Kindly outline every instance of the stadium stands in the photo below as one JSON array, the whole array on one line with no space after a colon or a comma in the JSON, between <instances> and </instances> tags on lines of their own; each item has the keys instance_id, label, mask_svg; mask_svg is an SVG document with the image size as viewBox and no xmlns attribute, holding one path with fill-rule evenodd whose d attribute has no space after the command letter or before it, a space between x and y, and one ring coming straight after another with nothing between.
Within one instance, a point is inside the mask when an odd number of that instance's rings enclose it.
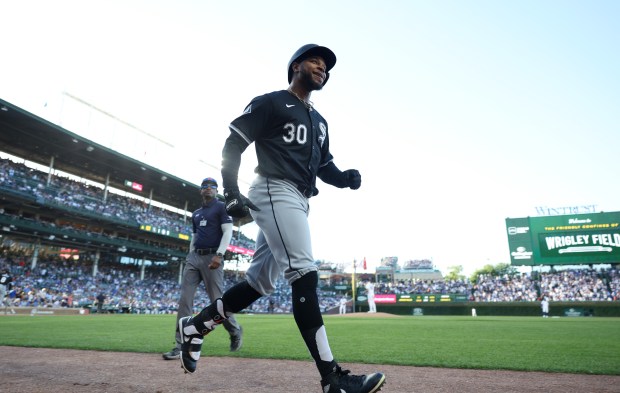
<instances>
[{"instance_id":1,"label":"stadium stands","mask_svg":"<svg viewBox=\"0 0 620 393\"><path fill-rule=\"evenodd\" d=\"M109 239L118 238L123 239L119 246L133 241L151 245L170 251L175 250L184 255L191 232L191 225L183 215L166 209L149 205L145 201L113 194L105 196L102 188L89 184L54 175L49 177L45 173L7 159L0 159L0 191L4 194L11 194L19 197L22 203L16 206L0 202L0 208L3 216L11 216L11 220L31 220L42 226L58 228L80 234L88 238L101 236ZM112 225L97 224L92 221L88 224L80 224L75 220L58 220L55 214L57 210L67 211L76 215L106 221ZM133 227L136 231L140 228L157 228L156 234L161 236L148 238L119 234L119 225ZM36 216L23 207L27 204L52 207L51 213L47 215L40 213ZM253 249L253 241L242 236L233 237L232 244L246 248ZM165 237L178 238L178 234L185 235L185 241L166 241Z\"/></svg>"},{"instance_id":2,"label":"stadium stands","mask_svg":"<svg viewBox=\"0 0 620 393\"><path fill-rule=\"evenodd\" d=\"M128 264L101 267L95 276L90 275L92 266L86 261L74 261L57 258L43 260L34 269L30 269L26 255L16 255L5 248L0 259L0 265L9 266L15 281L10 294L11 304L15 307L93 307L97 294L104 293L107 297L105 310L111 312L167 314L176 312L180 287L173 272L166 266L150 268L143 280L139 280L139 266ZM481 302L538 302L542 296L549 296L552 301L618 301L618 288L620 284L620 275L616 269L607 269L599 272L572 270L540 274L540 280L534 280L525 273L511 277L480 277L479 283L475 284L462 281L413 282L401 282L394 286L382 283L377 292L385 294L465 293L470 295L470 300ZM244 312L269 313L269 301L273 300L275 313L291 313L290 286L282 279L278 284L277 289L272 296L262 298ZM324 287L319 291L323 313L337 308L340 294ZM198 291L196 302L196 311L210 302L205 291ZM233 285L242 273L228 270L226 274L226 286ZM365 293L360 285L358 293Z\"/></svg>"},{"instance_id":3,"label":"stadium stands","mask_svg":"<svg viewBox=\"0 0 620 393\"><path fill-rule=\"evenodd\" d=\"M152 313L175 313L179 294L178 275L168 267L153 267L141 281L138 266L119 263L101 266L96 275L92 276L92 263L87 261L69 261L58 258L43 260L32 270L27 263L14 264L10 249L5 249L2 262L10 266L15 277L15 288L11 293L13 306L40 307L91 307L100 291L108 294L106 309L113 312ZM618 300L620 277L616 269L603 271L577 270L537 274L535 279L526 274L497 277L479 276L477 282L415 279L379 283L375 291L380 294L464 294L470 301L491 302L539 301L545 295L552 301L609 301ZM15 194L41 205L53 205L56 209L74 210L82 215L92 214L111 222L126 225L131 222L134 227L149 225L164 229L158 238L163 239L170 233L190 234L191 229L181 214L147 205L143 201L114 194L104 198L103 189L81 182L57 176L48 176L42 172L7 159L0 159L0 188L2 192ZM103 227L80 225L72 221L47 221L41 216L37 217L24 215L24 211L1 206L2 220L15 222L34 221L41 227L51 227L67 233L93 239L104 237L112 241L120 235ZM270 300L274 305L273 310L278 313L291 311L290 288L283 280L273 295L256 302L248 312L268 312ZM119 239L120 243L144 242L154 247L185 253L186 245L138 237L128 238ZM322 309L325 313L337 306L339 293L321 283L326 290L321 293ZM232 243L253 249L253 240L237 236ZM197 310L209 301L204 291L197 300ZM239 273L227 271L227 285L231 285ZM409 268L419 268L418 264L409 263ZM364 289L360 286L356 291L363 295ZM19 260L28 259L24 254Z\"/></svg>"},{"instance_id":4,"label":"stadium stands","mask_svg":"<svg viewBox=\"0 0 620 393\"><path fill-rule=\"evenodd\" d=\"M140 313L175 313L179 293L179 266L187 251L191 230L188 215L199 201L197 187L191 188L182 180L100 146L42 120L3 101L9 108L0 120L3 147L10 153L34 159L44 170L7 158L0 158L0 223L2 243L0 266L9 266L14 278L14 287L10 294L13 306L65 308L92 307L99 292L107 294L106 311ZM474 302L538 302L544 295L552 301L619 301L620 276L616 268L597 270L588 269L543 273L477 277L476 282L443 279L430 260L407 260L400 272L396 271L397 257L382 259L376 293L384 295L457 295L461 299ZM337 309L340 296L351 294L350 275L334 270L327 275L334 280L322 278L319 286L322 312ZM259 299L247 312L269 312L286 313L291 311L290 286L282 279L272 296ZM148 198L138 193L119 192L129 177L138 180L152 191ZM254 250L254 243L237 229L233 245ZM60 247L79 250L80 259L60 258ZM232 285L244 272L226 270L227 286ZM210 301L204 291L198 291L196 302L196 311ZM153 262L146 271L139 261L148 260ZM364 296L365 291L358 280L357 294ZM59 174L57 167L72 175ZM87 155L78 149L86 146Z\"/></svg>"}]
</instances>

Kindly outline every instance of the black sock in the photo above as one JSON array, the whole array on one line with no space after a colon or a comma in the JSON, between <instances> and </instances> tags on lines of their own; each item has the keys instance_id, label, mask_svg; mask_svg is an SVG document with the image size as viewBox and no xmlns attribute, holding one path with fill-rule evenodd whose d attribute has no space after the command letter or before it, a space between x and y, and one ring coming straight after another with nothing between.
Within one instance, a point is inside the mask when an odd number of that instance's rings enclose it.
<instances>
[{"instance_id":1,"label":"black sock","mask_svg":"<svg viewBox=\"0 0 620 393\"><path fill-rule=\"evenodd\" d=\"M229 289L223 294L222 298L218 299L200 311L193 319L194 324L199 331L203 332L205 326L211 327L215 325L223 323L229 316L242 310L262 296L262 295L252 288L246 281L242 281ZM211 319L214 321L210 323Z\"/></svg>"},{"instance_id":2,"label":"black sock","mask_svg":"<svg viewBox=\"0 0 620 393\"><path fill-rule=\"evenodd\" d=\"M237 313L246 308L263 296L250 286L246 280L245 281L240 282L229 289L224 293L222 297L225 307L225 312Z\"/></svg>"},{"instance_id":3,"label":"black sock","mask_svg":"<svg viewBox=\"0 0 620 393\"><path fill-rule=\"evenodd\" d=\"M317 292L318 276L316 271L307 274L292 283L292 290L293 312L295 320L308 349L316 364L322 378L332 372L336 364L332 357L328 342L324 333L324 326L319 304ZM319 339L326 339L321 344L321 348L326 359L322 359L317 340L317 332Z\"/></svg>"}]
</instances>

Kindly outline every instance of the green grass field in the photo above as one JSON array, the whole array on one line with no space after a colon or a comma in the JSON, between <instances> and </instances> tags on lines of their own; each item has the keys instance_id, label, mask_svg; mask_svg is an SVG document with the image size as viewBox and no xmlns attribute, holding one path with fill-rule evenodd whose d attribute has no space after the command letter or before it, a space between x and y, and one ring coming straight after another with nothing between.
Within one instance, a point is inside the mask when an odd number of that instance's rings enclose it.
<instances>
[{"instance_id":1,"label":"green grass field","mask_svg":"<svg viewBox=\"0 0 620 393\"><path fill-rule=\"evenodd\" d=\"M430 317L369 318L360 313L360 317L324 316L325 322L333 353L341 363L353 362L415 366L533 371L620 375L620 318L563 318L517 317ZM0 345L156 353L168 351L173 345L174 315L116 315L108 314L82 316L16 316L0 317ZM309 360L309 356L291 315L241 315L237 318L244 327L244 346L241 352L231 354L228 350L228 335L222 326L206 338L202 355Z\"/></svg>"}]
</instances>

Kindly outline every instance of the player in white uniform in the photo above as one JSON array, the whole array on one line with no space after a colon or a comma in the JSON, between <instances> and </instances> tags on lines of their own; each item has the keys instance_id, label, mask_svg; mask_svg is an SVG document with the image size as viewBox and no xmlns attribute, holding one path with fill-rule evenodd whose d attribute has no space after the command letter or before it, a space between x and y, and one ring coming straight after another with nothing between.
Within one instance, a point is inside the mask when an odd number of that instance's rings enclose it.
<instances>
[{"instance_id":1,"label":"player in white uniform","mask_svg":"<svg viewBox=\"0 0 620 393\"><path fill-rule=\"evenodd\" d=\"M549 302L547 297L544 297L542 301L541 300L542 315L544 318L548 318L549 316Z\"/></svg>"},{"instance_id":2,"label":"player in white uniform","mask_svg":"<svg viewBox=\"0 0 620 393\"><path fill-rule=\"evenodd\" d=\"M339 314L346 314L347 303L347 299L343 296L340 300Z\"/></svg>"},{"instance_id":3,"label":"player in white uniform","mask_svg":"<svg viewBox=\"0 0 620 393\"><path fill-rule=\"evenodd\" d=\"M275 283L282 271L292 287L293 314L299 330L322 378L321 385L324 393L372 393L380 390L385 381L384 374L353 375L339 366L332 355L320 310L317 293L318 275L312 251L310 229L308 224L309 198L318 194L316 178L340 188L358 189L362 182L358 171L353 169L342 171L336 167L329 149L328 123L314 108L310 100L311 92L322 88L329 78L329 72L336 63L336 57L330 49L309 43L300 48L292 57L288 65L288 89L270 93L254 98L240 117L234 120L229 127L231 132L223 148L222 175L227 212L234 217L243 217L250 211L260 230L257 236L256 249L252 263L246 274L246 280L234 286L194 317L182 318L178 323L183 340L181 362L185 371L191 373L195 371L204 336L232 315L251 305L256 300L273 292ZM247 198L239 193L237 178L242 153L251 143L255 143L258 165L256 178L250 188Z\"/></svg>"},{"instance_id":4,"label":"player in white uniform","mask_svg":"<svg viewBox=\"0 0 620 393\"><path fill-rule=\"evenodd\" d=\"M367 297L369 308L369 313L376 313L375 292L375 285L372 281L368 281L365 285L365 287L367 291Z\"/></svg>"}]
</instances>

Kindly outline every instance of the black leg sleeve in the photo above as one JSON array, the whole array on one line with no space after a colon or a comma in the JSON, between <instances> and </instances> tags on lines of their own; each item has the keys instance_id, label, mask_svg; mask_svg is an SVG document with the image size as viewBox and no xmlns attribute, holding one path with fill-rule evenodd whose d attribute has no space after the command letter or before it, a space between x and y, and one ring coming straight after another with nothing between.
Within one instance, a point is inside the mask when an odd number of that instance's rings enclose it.
<instances>
[{"instance_id":1,"label":"black leg sleeve","mask_svg":"<svg viewBox=\"0 0 620 393\"><path fill-rule=\"evenodd\" d=\"M227 290L222 297L222 298L226 312L237 313L246 308L263 296L254 289L244 280Z\"/></svg>"},{"instance_id":2,"label":"black leg sleeve","mask_svg":"<svg viewBox=\"0 0 620 393\"><path fill-rule=\"evenodd\" d=\"M315 361L317 368L322 377L324 377L333 371L334 365L336 364L332 357L324 328L317 292L318 280L318 276L317 272L311 272L296 280L292 285L292 289L293 311L295 320L306 345L311 355Z\"/></svg>"}]
</instances>

